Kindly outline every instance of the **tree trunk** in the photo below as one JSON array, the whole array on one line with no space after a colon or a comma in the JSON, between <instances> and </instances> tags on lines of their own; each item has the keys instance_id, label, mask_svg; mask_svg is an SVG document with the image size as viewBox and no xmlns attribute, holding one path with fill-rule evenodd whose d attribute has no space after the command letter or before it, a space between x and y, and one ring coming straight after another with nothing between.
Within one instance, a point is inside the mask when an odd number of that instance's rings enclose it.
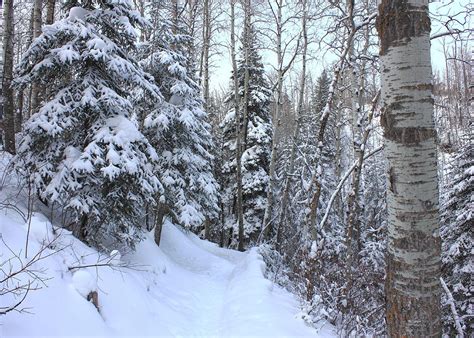
<instances>
[{"instance_id":1,"label":"tree trunk","mask_svg":"<svg viewBox=\"0 0 474 338\"><path fill-rule=\"evenodd\" d=\"M46 19L45 23L48 25L49 25L53 24L54 20L55 10L55 6L56 0L47 0Z\"/></svg>"},{"instance_id":2,"label":"tree trunk","mask_svg":"<svg viewBox=\"0 0 474 338\"><path fill-rule=\"evenodd\" d=\"M249 94L249 76L250 76L248 67L249 61L249 52L250 30L250 13L251 7L250 0L245 0L244 5L244 42L243 40L245 66L244 73L244 86L243 90L244 94L243 101L243 107L242 126L244 130L242 140L239 162L241 163L243 151L245 147L247 135L248 114ZM242 196L240 208L238 217L242 217L242 223L239 218L238 241L239 239L238 248L239 251L244 251L244 235L243 212L243 196ZM240 181L239 183L242 190L242 172L240 175ZM237 73L235 73L233 77L237 78ZM243 191L240 193L243 195Z\"/></svg>"},{"instance_id":3,"label":"tree trunk","mask_svg":"<svg viewBox=\"0 0 474 338\"><path fill-rule=\"evenodd\" d=\"M164 218L168 210L168 209L164 204L160 203L157 207L155 211L155 224L154 228L155 228L154 234L154 238L155 242L158 246L160 245L162 230Z\"/></svg>"},{"instance_id":4,"label":"tree trunk","mask_svg":"<svg viewBox=\"0 0 474 338\"><path fill-rule=\"evenodd\" d=\"M16 110L15 119L15 132L21 132L23 120L23 115L24 97L24 93L23 89L19 89L16 94L17 98L18 105Z\"/></svg>"},{"instance_id":5,"label":"tree trunk","mask_svg":"<svg viewBox=\"0 0 474 338\"><path fill-rule=\"evenodd\" d=\"M440 302L440 250L436 146L435 142L436 134L433 120L432 73L430 59L430 20L428 14L428 0L383 0L379 6L379 16L377 20L377 28L381 43L380 53L382 66L382 96L384 107L381 123L384 131L385 147L389 164L387 188L388 228L386 289L387 309L386 315L389 337L441 337Z\"/></svg>"},{"instance_id":6,"label":"tree trunk","mask_svg":"<svg viewBox=\"0 0 474 338\"><path fill-rule=\"evenodd\" d=\"M41 35L42 17L42 0L35 0L33 12L33 38L37 38ZM35 113L36 113L39 105L40 97L40 89L37 83L33 83L31 87L30 110L30 116Z\"/></svg>"},{"instance_id":7,"label":"tree trunk","mask_svg":"<svg viewBox=\"0 0 474 338\"><path fill-rule=\"evenodd\" d=\"M236 143L236 155L237 177L236 176L237 184L237 204L238 232L238 238L239 242L238 246L239 250L243 251L243 237L244 233L243 204L242 175L241 159L242 155L242 129L240 113L240 105L239 86L237 74L236 48L235 29L235 0L230 0L231 10L231 54L234 79L234 99L235 121L237 138Z\"/></svg>"},{"instance_id":8,"label":"tree trunk","mask_svg":"<svg viewBox=\"0 0 474 338\"><path fill-rule=\"evenodd\" d=\"M301 75L299 87L298 102L295 119L295 128L292 139L289 163L284 174L284 184L281 207L280 218L278 224L278 233L281 233L285 222L287 213L291 183L291 178L294 172L295 163L301 124L301 116L303 112L304 98L306 86L306 63L308 42L307 29L307 17L306 0L302 0L303 9L302 16L302 32L303 42Z\"/></svg>"},{"instance_id":9,"label":"tree trunk","mask_svg":"<svg viewBox=\"0 0 474 338\"><path fill-rule=\"evenodd\" d=\"M4 36L4 44L3 49L4 61L3 72L2 87L4 103L4 121L3 126L5 138L4 141L4 147L6 151L14 155L16 151L15 144L15 125L14 102L14 96L12 87L13 71L13 34L14 4L14 0L5 0L4 5L4 23L5 27Z\"/></svg>"},{"instance_id":10,"label":"tree trunk","mask_svg":"<svg viewBox=\"0 0 474 338\"><path fill-rule=\"evenodd\" d=\"M209 0L204 0L204 10L203 41L203 58L202 62L203 72L203 86L204 108L207 114L209 114L209 54L211 34L211 26L210 15Z\"/></svg>"},{"instance_id":11,"label":"tree trunk","mask_svg":"<svg viewBox=\"0 0 474 338\"><path fill-rule=\"evenodd\" d=\"M277 135L281 120L280 114L282 103L283 73L283 63L282 40L282 0L277 1L276 30L276 38L277 44L276 49L278 69L276 92L276 99L275 112L273 120L273 131L271 155L269 170L269 183L267 193L267 204L264 215L263 224L264 238L269 240L273 232L273 226L272 222L275 178L275 174L276 158L278 150L278 142Z\"/></svg>"}]
</instances>

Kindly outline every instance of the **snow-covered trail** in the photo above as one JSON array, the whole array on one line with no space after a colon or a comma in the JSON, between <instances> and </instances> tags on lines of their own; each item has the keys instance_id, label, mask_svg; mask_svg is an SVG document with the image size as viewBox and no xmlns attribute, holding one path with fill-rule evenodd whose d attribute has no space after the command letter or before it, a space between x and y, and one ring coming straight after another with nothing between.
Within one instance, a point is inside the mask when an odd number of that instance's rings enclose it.
<instances>
[{"instance_id":1,"label":"snow-covered trail","mask_svg":"<svg viewBox=\"0 0 474 338\"><path fill-rule=\"evenodd\" d=\"M243 253L237 251L219 248L215 244L203 241L192 234L185 234L170 224L165 224L162 241L160 248L180 270L179 287L182 291L184 296L183 303L188 303L188 310L187 317L192 319L180 326L180 330L176 334L180 336L198 336L202 337L213 336L219 337L252 335L259 336L286 336L290 337L303 336L317 336L316 330L306 326L302 320L296 318L298 307L297 301L289 294L263 277L265 265L256 249ZM329 331L320 332L320 336L325 336Z\"/></svg>"},{"instance_id":2,"label":"snow-covered trail","mask_svg":"<svg viewBox=\"0 0 474 338\"><path fill-rule=\"evenodd\" d=\"M201 241L195 238L189 238L190 234L186 235L168 223L164 227L163 236L160 246L162 250L180 270L179 288L183 293L184 298L189 304L187 318L192 319L178 326L179 330L175 333L180 336L222 336L226 312L225 303L227 288L235 265L219 254L219 248L203 245L199 246L191 240ZM236 251L233 255L235 259L244 258Z\"/></svg>"},{"instance_id":3,"label":"snow-covered trail","mask_svg":"<svg viewBox=\"0 0 474 338\"><path fill-rule=\"evenodd\" d=\"M100 313L81 295L73 273L67 268L80 264L90 264L96 262L99 254L74 238L70 233L64 230L59 241L49 252L59 249L55 254L40 262L38 268L45 269L45 276L51 279L46 282L48 286L29 294L24 304L34 314L22 314L14 312L0 318L0 336L48 336L90 336L107 337L111 336L218 337L266 336L271 337L330 337L335 336L329 324L319 331L307 326L298 316L298 303L293 296L264 278L263 273L265 265L256 249L243 253L221 248L167 223L164 227L161 245L157 248L151 233L138 246L135 252L126 254L121 258L122 262L139 266L136 270L119 270L106 267L81 269L89 272L97 286L99 297ZM0 213L1 236L13 251L19 252L24 247L27 227L20 219L11 214ZM29 249L32 254L39 249L41 241L51 235L51 225L44 216L39 214L33 217ZM2 247L3 259L8 252ZM2 297L2 303L7 301Z\"/></svg>"}]
</instances>

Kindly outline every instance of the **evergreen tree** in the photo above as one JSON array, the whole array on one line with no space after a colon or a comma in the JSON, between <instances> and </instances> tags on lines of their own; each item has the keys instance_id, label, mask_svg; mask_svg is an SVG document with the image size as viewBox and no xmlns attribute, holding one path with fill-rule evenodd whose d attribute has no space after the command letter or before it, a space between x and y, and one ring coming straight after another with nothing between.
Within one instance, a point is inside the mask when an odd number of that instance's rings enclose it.
<instances>
[{"instance_id":1,"label":"evergreen tree","mask_svg":"<svg viewBox=\"0 0 474 338\"><path fill-rule=\"evenodd\" d=\"M271 149L272 133L270 110L271 96L272 94L267 81L263 65L258 50L257 38L255 29L251 27L248 38L243 40L245 45L240 48L241 56L238 62L237 74L239 87L239 92L241 105L247 104L247 114L246 125L243 125L243 116L238 116L243 133L242 174L244 221L244 236L251 241L255 241L260 233L266 205L267 191L269 180L269 165ZM220 126L223 133L225 151L227 155L222 170L227 179L223 186L224 201L229 207L227 218L227 226L232 229L234 235L237 235L236 184L236 144L237 126L235 112L232 108L227 114ZM244 102L244 93L245 71L247 67L249 76L248 102ZM245 63L244 48L249 50L248 64ZM232 93L229 97L233 97Z\"/></svg>"},{"instance_id":2,"label":"evergreen tree","mask_svg":"<svg viewBox=\"0 0 474 338\"><path fill-rule=\"evenodd\" d=\"M163 94L164 100L156 105L152 111L144 117L144 132L160 157L155 170L163 182L164 190L160 203L164 209L163 213L168 214L186 229L201 230L204 222L218 218L218 185L214 177L212 162L213 158L210 152L213 145L207 114L204 110L199 88L194 78L193 65L188 51L193 42L180 18L169 19L174 16L170 11L176 10L170 1L150 2L150 14L156 25L149 41L144 47L144 58L141 63L146 70L151 73Z\"/></svg>"},{"instance_id":3,"label":"evergreen tree","mask_svg":"<svg viewBox=\"0 0 474 338\"><path fill-rule=\"evenodd\" d=\"M26 125L16 164L26 169L41 197L51 202L57 202L72 214L75 223L74 232L79 238L105 249L126 245L133 247L144 229L141 221L142 207L146 202L152 203L154 194L161 190L161 185L150 164L158 160L157 154L139 130L133 116L133 106L127 94L133 88L141 88L144 95L159 98L160 93L158 88L130 55L136 39L135 26L145 23L128 0L86 0L82 1L69 1L70 11L67 17L49 26L44 26L42 35L35 39L18 66L16 83L20 87L33 83L48 87L48 95Z\"/></svg>"},{"instance_id":4,"label":"evergreen tree","mask_svg":"<svg viewBox=\"0 0 474 338\"><path fill-rule=\"evenodd\" d=\"M472 277L474 273L474 267L472 259L474 234L474 148L472 139L462 146L460 151L453 161L452 174L454 178L447 194L447 200L443 208L441 233L442 241L443 276L452 294L457 311L466 337L471 336L474 332L474 286L472 282ZM450 307L444 294L445 312L444 319L445 323L444 328L448 335L456 335L457 333Z\"/></svg>"},{"instance_id":5,"label":"evergreen tree","mask_svg":"<svg viewBox=\"0 0 474 338\"><path fill-rule=\"evenodd\" d=\"M313 91L312 100L312 108L313 112L319 116L322 112L326 104L329 92L330 79L329 78L326 69L324 69L319 77L318 77L315 90Z\"/></svg>"}]
</instances>

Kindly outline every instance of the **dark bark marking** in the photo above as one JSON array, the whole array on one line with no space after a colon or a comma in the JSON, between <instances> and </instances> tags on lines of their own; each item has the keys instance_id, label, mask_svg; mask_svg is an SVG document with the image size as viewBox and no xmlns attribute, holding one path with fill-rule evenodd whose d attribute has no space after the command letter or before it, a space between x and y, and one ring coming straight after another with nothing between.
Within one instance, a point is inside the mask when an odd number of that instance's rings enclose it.
<instances>
[{"instance_id":1,"label":"dark bark marking","mask_svg":"<svg viewBox=\"0 0 474 338\"><path fill-rule=\"evenodd\" d=\"M379 6L379 14L376 21L376 27L381 41L380 48L380 55L385 55L390 47L397 46L407 43L413 37L422 35L430 32L430 20L427 11L427 6L415 7L409 4L407 0L400 0L396 1L383 1Z\"/></svg>"},{"instance_id":2,"label":"dark bark marking","mask_svg":"<svg viewBox=\"0 0 474 338\"><path fill-rule=\"evenodd\" d=\"M396 127L397 120L395 114L391 111L398 110L403 111L403 104L396 102L386 106L386 107L380 118L380 123L384 131L384 137L398 143L401 143L407 145L416 145L431 138L436 138L437 134L435 128L421 127Z\"/></svg>"},{"instance_id":3,"label":"dark bark marking","mask_svg":"<svg viewBox=\"0 0 474 338\"><path fill-rule=\"evenodd\" d=\"M390 185L389 189L395 194L397 193L396 187L395 185L396 179L393 167L390 167L389 172L389 179Z\"/></svg>"}]
</instances>

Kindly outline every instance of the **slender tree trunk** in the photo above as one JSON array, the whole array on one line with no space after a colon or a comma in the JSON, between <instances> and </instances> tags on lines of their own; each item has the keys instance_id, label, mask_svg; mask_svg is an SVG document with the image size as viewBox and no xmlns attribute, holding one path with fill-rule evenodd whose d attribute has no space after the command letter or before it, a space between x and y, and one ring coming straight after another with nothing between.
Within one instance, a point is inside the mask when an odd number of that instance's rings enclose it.
<instances>
[{"instance_id":1,"label":"slender tree trunk","mask_svg":"<svg viewBox=\"0 0 474 338\"><path fill-rule=\"evenodd\" d=\"M347 251L346 268L346 277L348 288L352 288L352 269L358 262L357 258L361 249L361 227L359 217L359 205L358 200L360 188L360 181L365 150L370 130L370 125L379 95L378 93L374 99L372 109L369 113L368 120L368 128L362 133L362 124L365 102L363 92L365 84L365 62L363 59L358 75L355 69L351 72L351 88L352 114L353 118L352 122L353 144L354 156L357 164L353 171L351 185L347 203L347 221L346 244ZM362 50L362 55L367 55L369 44L369 28L366 26L364 37L364 46ZM347 1L349 13L353 13L353 8L354 4L353 0ZM354 20L350 19L350 29L354 31L355 27ZM365 4L367 13L369 16L368 8L369 4L366 0ZM349 17L353 18L353 14Z\"/></svg>"},{"instance_id":2,"label":"slender tree trunk","mask_svg":"<svg viewBox=\"0 0 474 338\"><path fill-rule=\"evenodd\" d=\"M209 0L204 0L204 10L203 41L203 59L202 63L203 67L203 87L204 105L205 111L209 114L208 104L209 98L209 54L211 34L211 25L209 4Z\"/></svg>"},{"instance_id":3,"label":"slender tree trunk","mask_svg":"<svg viewBox=\"0 0 474 338\"><path fill-rule=\"evenodd\" d=\"M278 224L278 233L281 233L286 219L288 208L289 198L291 183L291 178L294 172L295 163L301 124L301 116L303 112L304 100L306 85L306 66L308 42L307 29L307 15L306 0L302 0L303 9L302 18L302 34L303 40L301 77L299 87L298 102L295 119L295 128L292 139L289 163L284 174L284 184L281 207L280 218Z\"/></svg>"},{"instance_id":4,"label":"slender tree trunk","mask_svg":"<svg viewBox=\"0 0 474 338\"><path fill-rule=\"evenodd\" d=\"M5 29L4 34L3 49L4 61L3 72L2 87L4 102L4 121L3 126L5 138L4 141L4 149L11 154L15 154L16 150L15 143L15 121L14 100L14 96L12 87L13 71L13 34L14 4L14 0L4 0L4 21Z\"/></svg>"},{"instance_id":5,"label":"slender tree trunk","mask_svg":"<svg viewBox=\"0 0 474 338\"><path fill-rule=\"evenodd\" d=\"M178 33L178 29L177 31L178 25L179 7L179 0L172 0L172 15L173 29L173 33L176 34Z\"/></svg>"},{"instance_id":6,"label":"slender tree trunk","mask_svg":"<svg viewBox=\"0 0 474 338\"><path fill-rule=\"evenodd\" d=\"M55 8L56 0L47 0L46 11L46 19L45 23L50 26L53 22L54 24Z\"/></svg>"},{"instance_id":7,"label":"slender tree trunk","mask_svg":"<svg viewBox=\"0 0 474 338\"><path fill-rule=\"evenodd\" d=\"M244 62L245 66L244 73L244 84L243 93L244 91L243 103L242 126L244 130L243 135L240 154L239 162L241 163L243 151L244 147L245 148L247 136L248 113L249 97L249 78L250 76L248 67L249 63L249 48L250 34L251 14L250 16L251 5L250 0L245 0L244 5L244 39L243 43L244 51ZM241 208L240 212L242 213L242 222L239 221L239 225L238 236L239 240L238 249L240 251L244 251L244 235L243 212L243 195L242 197L241 204ZM241 188L243 184L242 179L242 173L240 176L240 182ZM237 73L235 73L235 77L237 77Z\"/></svg>"},{"instance_id":8,"label":"slender tree trunk","mask_svg":"<svg viewBox=\"0 0 474 338\"><path fill-rule=\"evenodd\" d=\"M18 105L16 110L15 119L15 132L21 132L23 120L23 116L24 96L24 91L23 89L19 89L16 94L17 98Z\"/></svg>"},{"instance_id":9,"label":"slender tree trunk","mask_svg":"<svg viewBox=\"0 0 474 338\"><path fill-rule=\"evenodd\" d=\"M308 220L306 226L309 230L312 241L315 241L317 236L316 221L317 212L319 205L319 201L321 193L321 183L322 167L320 159L324 145L324 137L330 112L332 111L335 99L335 94L336 86L339 82L342 70L346 62L346 58L351 49L353 39L358 30L368 25L373 18L375 18L375 13L365 19L365 21L358 25L352 27L352 29L349 33L345 43L344 49L335 67L332 79L329 88L328 97L320 119L320 126L317 135L317 143L318 145L315 165L316 169L311 182L310 187L308 190L311 194L309 200L309 209Z\"/></svg>"},{"instance_id":10,"label":"slender tree trunk","mask_svg":"<svg viewBox=\"0 0 474 338\"><path fill-rule=\"evenodd\" d=\"M168 209L164 204L161 203L156 207L155 212L154 239L156 244L159 246L161 241L161 237L164 219Z\"/></svg>"},{"instance_id":11,"label":"slender tree trunk","mask_svg":"<svg viewBox=\"0 0 474 338\"><path fill-rule=\"evenodd\" d=\"M209 105L210 96L209 73L209 55L211 34L211 30L210 7L209 0L204 0L203 17L204 15L203 36L203 58L202 63L204 68L203 71L203 89L204 109L207 115L210 116ZM204 225L205 225L205 238L209 240L210 232L210 228L211 224L210 220L206 217Z\"/></svg>"},{"instance_id":12,"label":"slender tree trunk","mask_svg":"<svg viewBox=\"0 0 474 338\"><path fill-rule=\"evenodd\" d=\"M242 120L240 114L240 105L239 86L237 72L236 50L235 27L235 0L230 0L231 17L230 15L231 23L231 54L233 71L234 87L234 101L235 119L237 139L236 142L236 160L237 178L236 176L237 184L237 203L236 208L238 223L238 238L239 242L238 246L239 250L243 251L244 222L243 213L243 200L242 177L242 165L241 161L242 155Z\"/></svg>"},{"instance_id":13,"label":"slender tree trunk","mask_svg":"<svg viewBox=\"0 0 474 338\"><path fill-rule=\"evenodd\" d=\"M269 170L269 183L267 193L267 204L264 215L263 223L264 237L269 240L273 232L273 224L272 219L273 213L275 178L275 172L276 160L278 149L278 141L277 136L281 121L280 115L282 103L283 73L283 63L282 40L282 8L283 2L280 0L276 1L277 5L276 21L276 34L277 44L276 49L278 69L276 92L276 99L275 112L273 120L273 131L271 155Z\"/></svg>"},{"instance_id":14,"label":"slender tree trunk","mask_svg":"<svg viewBox=\"0 0 474 338\"><path fill-rule=\"evenodd\" d=\"M365 157L365 152L371 129L371 124L375 111L380 93L378 92L372 101L372 107L368 114L367 121L367 125L362 136L361 142L356 153L356 160L352 178L351 191L348 200L348 216L347 220L348 224L346 236L346 246L347 250L346 267L347 292L352 286L352 268L357 262L355 258L359 253L361 249L360 238L360 229L358 217L358 204L356 200L359 193L360 180L362 171L363 164ZM353 247L353 241L354 237L357 241L357 252Z\"/></svg>"},{"instance_id":15,"label":"slender tree trunk","mask_svg":"<svg viewBox=\"0 0 474 338\"><path fill-rule=\"evenodd\" d=\"M436 143L436 133L433 120L432 73L430 58L430 20L428 14L428 0L381 0L377 22L377 28L381 43L380 53L382 66L382 95L384 110L381 122L384 132L386 154L389 162L387 199L388 217L388 236L386 286L387 311L386 315L389 337L441 337L440 302L441 289L440 280L440 251Z\"/></svg>"},{"instance_id":16,"label":"slender tree trunk","mask_svg":"<svg viewBox=\"0 0 474 338\"><path fill-rule=\"evenodd\" d=\"M42 0L35 0L34 4L33 15L33 38L37 38L41 35L42 17ZM40 89L37 83L33 83L31 87L30 110L30 116L36 112L38 108L40 99Z\"/></svg>"}]
</instances>

